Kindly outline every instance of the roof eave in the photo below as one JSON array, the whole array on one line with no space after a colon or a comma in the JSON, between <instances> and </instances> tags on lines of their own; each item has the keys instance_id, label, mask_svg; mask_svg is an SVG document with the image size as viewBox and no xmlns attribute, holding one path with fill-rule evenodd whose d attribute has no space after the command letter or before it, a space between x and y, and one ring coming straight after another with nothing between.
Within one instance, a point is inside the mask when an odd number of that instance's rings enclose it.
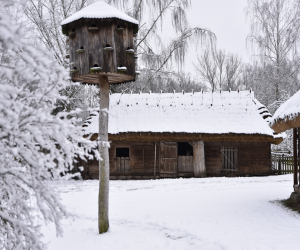
<instances>
[{"instance_id":1,"label":"roof eave","mask_svg":"<svg viewBox=\"0 0 300 250\"><path fill-rule=\"evenodd\" d=\"M291 119L288 117L287 117L283 119L276 119L272 124L271 126L274 131L278 133L285 132L287 130L300 127L300 115L299 115L296 117Z\"/></svg>"},{"instance_id":2,"label":"roof eave","mask_svg":"<svg viewBox=\"0 0 300 250\"><path fill-rule=\"evenodd\" d=\"M258 134L237 134L233 133L223 134L215 134L193 133L181 133L165 132L161 133L149 132L123 132L125 133L111 134L108 135L108 139L111 141L143 141L147 142L164 141L194 141L217 142L267 142L278 145L283 141L283 137L276 137L268 135ZM98 135L97 133L90 135L90 139L93 140L97 139ZM84 137L89 137L89 135L85 135Z\"/></svg>"},{"instance_id":3,"label":"roof eave","mask_svg":"<svg viewBox=\"0 0 300 250\"><path fill-rule=\"evenodd\" d=\"M132 22L122 19L115 17L107 17L103 18L87 17L81 17L81 18L74 20L72 22L64 23L66 24L61 24L62 29L62 33L65 35L67 35L66 32L66 26L73 22L77 22L78 21L82 19L117 19L121 20L125 22L132 23L134 26L134 34L137 34L139 29L139 24Z\"/></svg>"}]
</instances>

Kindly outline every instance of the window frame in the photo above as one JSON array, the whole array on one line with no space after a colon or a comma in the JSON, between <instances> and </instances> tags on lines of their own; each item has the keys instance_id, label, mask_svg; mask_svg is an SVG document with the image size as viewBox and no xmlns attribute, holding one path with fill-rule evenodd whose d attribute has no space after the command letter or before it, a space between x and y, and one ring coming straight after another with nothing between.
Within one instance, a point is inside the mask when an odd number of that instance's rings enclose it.
<instances>
[{"instance_id":1,"label":"window frame","mask_svg":"<svg viewBox=\"0 0 300 250\"><path fill-rule=\"evenodd\" d=\"M118 173L127 173L131 171L131 146L129 145L117 145L119 146L115 146L114 158L115 164L115 172ZM117 148L128 148L129 150L129 157L117 157ZM124 169L121 169L121 162L118 169L118 158L120 162L121 160L121 158L128 158L128 167L129 168L125 169L125 165L126 165L124 161Z\"/></svg>"},{"instance_id":2,"label":"window frame","mask_svg":"<svg viewBox=\"0 0 300 250\"><path fill-rule=\"evenodd\" d=\"M238 147L236 146L222 146L221 151L221 166L222 172L229 174L236 174L238 171Z\"/></svg>"}]
</instances>

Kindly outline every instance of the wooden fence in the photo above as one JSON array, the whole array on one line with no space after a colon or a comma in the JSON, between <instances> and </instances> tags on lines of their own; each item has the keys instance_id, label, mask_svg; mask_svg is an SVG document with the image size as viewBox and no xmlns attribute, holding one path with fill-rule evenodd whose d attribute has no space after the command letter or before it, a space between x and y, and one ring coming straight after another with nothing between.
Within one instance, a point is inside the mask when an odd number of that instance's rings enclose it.
<instances>
[{"instance_id":1,"label":"wooden fence","mask_svg":"<svg viewBox=\"0 0 300 250\"><path fill-rule=\"evenodd\" d=\"M293 156L284 154L272 154L272 171L279 174L292 174L294 170L294 167Z\"/></svg>"}]
</instances>

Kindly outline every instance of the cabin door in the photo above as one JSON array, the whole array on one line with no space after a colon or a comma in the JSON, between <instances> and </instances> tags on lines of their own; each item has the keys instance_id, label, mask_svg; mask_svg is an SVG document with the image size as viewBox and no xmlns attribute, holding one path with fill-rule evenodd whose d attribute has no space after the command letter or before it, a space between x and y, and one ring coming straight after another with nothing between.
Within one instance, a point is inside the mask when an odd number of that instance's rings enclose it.
<instances>
[{"instance_id":1,"label":"cabin door","mask_svg":"<svg viewBox=\"0 0 300 250\"><path fill-rule=\"evenodd\" d=\"M177 153L178 151L176 142L161 142L161 156L160 173L163 174L177 174L177 159L178 161Z\"/></svg>"}]
</instances>

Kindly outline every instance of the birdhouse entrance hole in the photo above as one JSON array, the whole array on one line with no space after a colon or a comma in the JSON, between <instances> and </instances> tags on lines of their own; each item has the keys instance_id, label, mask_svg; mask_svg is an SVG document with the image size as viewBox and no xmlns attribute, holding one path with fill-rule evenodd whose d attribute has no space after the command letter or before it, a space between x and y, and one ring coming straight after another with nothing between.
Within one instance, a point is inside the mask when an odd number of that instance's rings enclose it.
<instances>
[{"instance_id":1,"label":"birdhouse entrance hole","mask_svg":"<svg viewBox=\"0 0 300 250\"><path fill-rule=\"evenodd\" d=\"M117 30L119 31L123 31L123 28L119 25L117 25Z\"/></svg>"},{"instance_id":2,"label":"birdhouse entrance hole","mask_svg":"<svg viewBox=\"0 0 300 250\"><path fill-rule=\"evenodd\" d=\"M79 71L78 70L76 67L72 67L74 68L71 70L71 73L75 73Z\"/></svg>"},{"instance_id":3,"label":"birdhouse entrance hole","mask_svg":"<svg viewBox=\"0 0 300 250\"><path fill-rule=\"evenodd\" d=\"M96 31L100 29L95 25L97 24L92 24L90 28L87 30L92 31Z\"/></svg>"},{"instance_id":4,"label":"birdhouse entrance hole","mask_svg":"<svg viewBox=\"0 0 300 250\"><path fill-rule=\"evenodd\" d=\"M128 54L134 54L134 50L129 47L127 47L126 52Z\"/></svg>"},{"instance_id":5,"label":"birdhouse entrance hole","mask_svg":"<svg viewBox=\"0 0 300 250\"><path fill-rule=\"evenodd\" d=\"M126 73L127 69L125 66L121 65L118 67L118 73Z\"/></svg>"},{"instance_id":6,"label":"birdhouse entrance hole","mask_svg":"<svg viewBox=\"0 0 300 250\"><path fill-rule=\"evenodd\" d=\"M106 44L106 47L104 49L105 51L109 51L114 49L109 45L111 44Z\"/></svg>"},{"instance_id":7,"label":"birdhouse entrance hole","mask_svg":"<svg viewBox=\"0 0 300 250\"><path fill-rule=\"evenodd\" d=\"M83 53L84 51L84 47L82 46L81 45L80 49L76 50L77 53Z\"/></svg>"},{"instance_id":8,"label":"birdhouse entrance hole","mask_svg":"<svg viewBox=\"0 0 300 250\"><path fill-rule=\"evenodd\" d=\"M91 73L98 73L102 71L102 70L101 66L100 68L98 64L94 64L94 66L90 69Z\"/></svg>"},{"instance_id":9,"label":"birdhouse entrance hole","mask_svg":"<svg viewBox=\"0 0 300 250\"><path fill-rule=\"evenodd\" d=\"M76 37L76 33L75 29L72 29L70 33L69 32L69 37L73 39Z\"/></svg>"}]
</instances>

